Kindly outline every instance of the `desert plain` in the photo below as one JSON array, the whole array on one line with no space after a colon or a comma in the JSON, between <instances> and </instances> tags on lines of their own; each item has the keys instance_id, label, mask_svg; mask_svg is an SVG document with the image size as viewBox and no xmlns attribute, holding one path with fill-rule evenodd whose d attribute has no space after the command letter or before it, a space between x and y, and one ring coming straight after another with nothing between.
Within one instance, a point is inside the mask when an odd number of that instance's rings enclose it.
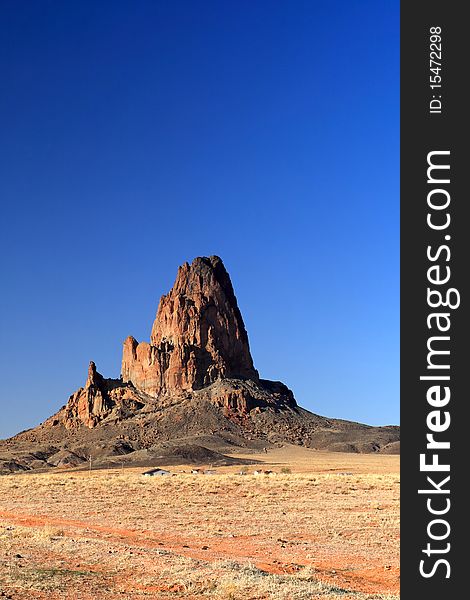
<instances>
[{"instance_id":1,"label":"desert plain","mask_svg":"<svg viewBox=\"0 0 470 600\"><path fill-rule=\"evenodd\" d=\"M192 465L169 466L173 476L143 477L143 468L85 469L57 469L44 473L17 473L0 477L0 597L18 600L43 599L100 600L120 598L132 600L182 598L191 599L208 598L230 600L308 600L395 600L399 599L399 455L322 452L290 445L260 453L235 456L258 460L260 465L216 467L213 474L191 474ZM255 470L274 471L256 476Z\"/></svg>"}]
</instances>

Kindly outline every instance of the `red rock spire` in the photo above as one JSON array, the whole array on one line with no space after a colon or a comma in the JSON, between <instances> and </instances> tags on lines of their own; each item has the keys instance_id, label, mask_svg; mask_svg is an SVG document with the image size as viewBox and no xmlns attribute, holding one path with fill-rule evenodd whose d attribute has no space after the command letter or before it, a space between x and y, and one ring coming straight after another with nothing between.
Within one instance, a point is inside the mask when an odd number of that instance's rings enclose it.
<instances>
[{"instance_id":1,"label":"red rock spire","mask_svg":"<svg viewBox=\"0 0 470 600\"><path fill-rule=\"evenodd\" d=\"M136 387L154 395L179 391L200 389L219 379L230 378L259 380L258 374L253 365L247 334L228 273L218 256L196 258L190 266L187 262L179 268L175 284L169 293L161 298L152 331L150 344L145 342L138 344L134 337L128 337L124 343L122 367L122 377L125 382L132 382Z\"/></svg>"}]
</instances>

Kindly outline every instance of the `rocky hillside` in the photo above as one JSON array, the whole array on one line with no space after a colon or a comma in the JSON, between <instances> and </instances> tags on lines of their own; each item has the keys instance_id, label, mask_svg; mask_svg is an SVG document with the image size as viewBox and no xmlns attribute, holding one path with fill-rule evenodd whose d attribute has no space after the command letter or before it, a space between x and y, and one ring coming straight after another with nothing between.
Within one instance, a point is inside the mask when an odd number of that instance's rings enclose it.
<instances>
[{"instance_id":1,"label":"rocky hillside","mask_svg":"<svg viewBox=\"0 0 470 600\"><path fill-rule=\"evenodd\" d=\"M247 334L230 279L220 257L199 257L180 267L173 289L161 298L148 342L139 343L131 335L124 341L121 376L118 380L104 378L91 361L85 386L72 394L65 406L39 426L0 443L0 470L7 471L78 465L91 458L104 463L118 456L120 461L142 463L183 444L233 452L241 448L261 449L273 444L292 443L320 449L357 452L398 452L399 427L375 427L318 416L299 407L291 391L282 383L261 379L253 363Z\"/></svg>"}]
</instances>

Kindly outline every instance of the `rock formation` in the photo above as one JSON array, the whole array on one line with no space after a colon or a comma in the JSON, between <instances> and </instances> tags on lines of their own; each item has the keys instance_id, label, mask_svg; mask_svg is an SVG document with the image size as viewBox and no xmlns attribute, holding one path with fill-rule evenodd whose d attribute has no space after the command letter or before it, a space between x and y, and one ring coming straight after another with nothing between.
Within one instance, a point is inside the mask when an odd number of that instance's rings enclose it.
<instances>
[{"instance_id":1,"label":"rock formation","mask_svg":"<svg viewBox=\"0 0 470 600\"><path fill-rule=\"evenodd\" d=\"M94 428L110 416L115 419L126 418L135 414L145 405L145 394L141 394L131 385L124 384L121 380L104 378L96 369L95 363L90 361L87 380L84 388L80 388L71 395L67 403L60 412L45 422L55 425L60 422L69 430L77 429L84 425L88 428Z\"/></svg>"},{"instance_id":2,"label":"rock formation","mask_svg":"<svg viewBox=\"0 0 470 600\"><path fill-rule=\"evenodd\" d=\"M190 266L187 262L179 268L175 284L169 294L162 296L151 332L150 343L145 342L139 343L131 336L124 341L122 365L122 381L132 383L136 388L153 395L179 393L183 390L199 390L219 380L228 378L258 381L259 377L253 365L246 331L229 276L220 258L214 256L207 258L196 258Z\"/></svg>"},{"instance_id":3,"label":"rock formation","mask_svg":"<svg viewBox=\"0 0 470 600\"><path fill-rule=\"evenodd\" d=\"M175 284L169 293L161 297L149 342L138 343L131 335L124 341L121 375L121 380L104 379L96 370L95 364L91 362L85 387L81 388L70 397L61 419L67 429L75 428L81 424L89 428L95 427L117 409L129 411L129 403L139 401L136 395L142 393L159 401L159 406L166 406L176 399L189 395L207 398L214 405L224 410L226 415L246 415L256 408L284 408L297 406L293 394L285 385L260 379L251 356L248 337L229 276L220 257L197 257L190 266L187 262L179 268Z\"/></svg>"},{"instance_id":4,"label":"rock formation","mask_svg":"<svg viewBox=\"0 0 470 600\"><path fill-rule=\"evenodd\" d=\"M64 419L64 424L69 428L82 423L88 427L94 427L109 411L112 405L106 387L104 379L101 374L97 372L95 364L92 360L89 365L87 381L84 388L80 388L70 397L65 410Z\"/></svg>"},{"instance_id":5,"label":"rock formation","mask_svg":"<svg viewBox=\"0 0 470 600\"><path fill-rule=\"evenodd\" d=\"M358 452L397 452L399 447L399 427L376 427L321 417L299 407L291 391L283 383L261 379L253 364L247 334L229 276L219 257L199 257L180 267L173 289L161 298L148 342L139 343L131 336L124 341L121 379L106 379L98 372L94 363L90 363L85 386L73 393L65 406L39 426L0 443L0 472L79 464L92 455L99 460L125 455L133 462L150 460L155 451L161 453L166 444L193 444L202 441L214 450L241 447L259 449L271 444L290 443L322 449Z\"/></svg>"}]
</instances>

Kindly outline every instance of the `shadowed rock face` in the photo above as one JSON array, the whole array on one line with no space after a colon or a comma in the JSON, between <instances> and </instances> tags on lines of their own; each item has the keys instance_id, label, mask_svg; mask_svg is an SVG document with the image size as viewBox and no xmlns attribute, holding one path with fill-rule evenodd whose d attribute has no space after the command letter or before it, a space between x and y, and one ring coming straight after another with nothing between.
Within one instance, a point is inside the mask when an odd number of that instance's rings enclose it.
<instances>
[{"instance_id":1,"label":"shadowed rock face","mask_svg":"<svg viewBox=\"0 0 470 600\"><path fill-rule=\"evenodd\" d=\"M175 284L169 293L161 298L151 334L150 343L139 343L131 336L124 341L122 367L122 381L131 383L138 389L155 396L186 390L198 390L219 380L229 378L258 380L259 376L253 365L247 334L229 276L220 257L197 257L190 266L187 262L179 268Z\"/></svg>"}]
</instances>

